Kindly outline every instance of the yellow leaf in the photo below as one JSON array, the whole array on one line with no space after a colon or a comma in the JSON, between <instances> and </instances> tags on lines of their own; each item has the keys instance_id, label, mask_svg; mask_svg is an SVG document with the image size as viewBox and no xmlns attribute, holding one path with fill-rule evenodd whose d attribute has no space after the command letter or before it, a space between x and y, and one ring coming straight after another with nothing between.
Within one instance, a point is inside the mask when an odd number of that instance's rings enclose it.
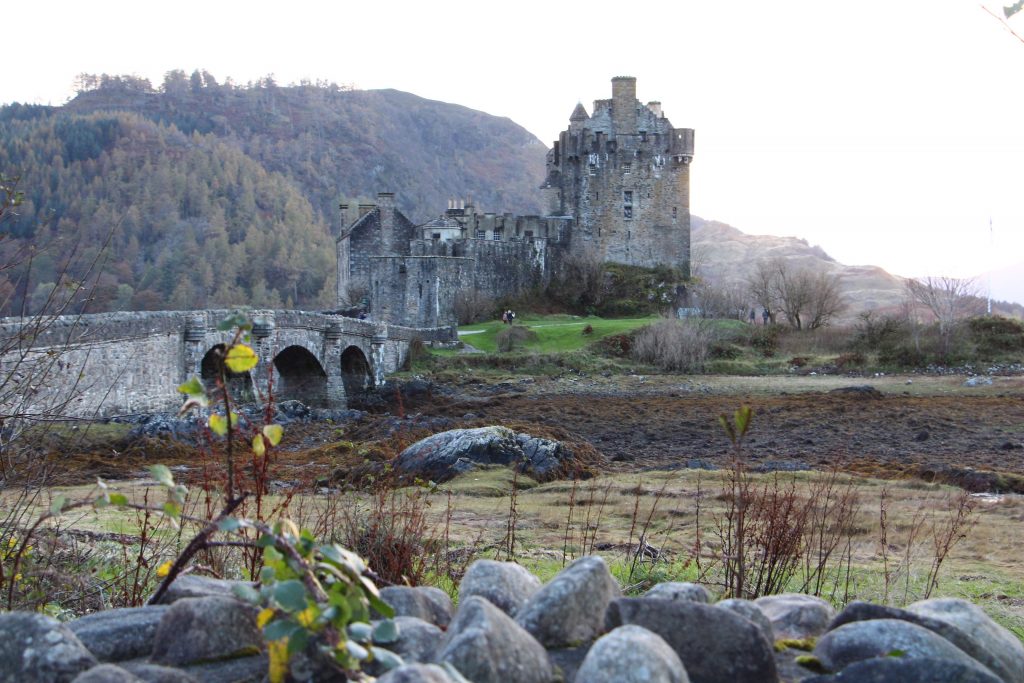
<instances>
[{"instance_id":1,"label":"yellow leaf","mask_svg":"<svg viewBox=\"0 0 1024 683\"><path fill-rule=\"evenodd\" d=\"M263 427L263 434L273 447L280 443L283 433L283 428L277 424L271 424Z\"/></svg>"},{"instance_id":2,"label":"yellow leaf","mask_svg":"<svg viewBox=\"0 0 1024 683\"><path fill-rule=\"evenodd\" d=\"M225 363L230 371L234 373L241 373L246 372L256 366L259 360L257 355L252 348L244 344L234 344L228 351L225 357Z\"/></svg>"},{"instance_id":3,"label":"yellow leaf","mask_svg":"<svg viewBox=\"0 0 1024 683\"><path fill-rule=\"evenodd\" d=\"M309 629L315 621L320 611L313 605L311 605L295 615L295 619L305 628Z\"/></svg>"},{"instance_id":4,"label":"yellow leaf","mask_svg":"<svg viewBox=\"0 0 1024 683\"><path fill-rule=\"evenodd\" d=\"M211 430L216 434L223 437L227 432L228 427L227 424L227 419L221 415L215 413L210 415L208 423Z\"/></svg>"},{"instance_id":5,"label":"yellow leaf","mask_svg":"<svg viewBox=\"0 0 1024 683\"><path fill-rule=\"evenodd\" d=\"M275 610L271 608L265 608L258 613L257 620L257 626L262 629L273 617L275 613Z\"/></svg>"},{"instance_id":6,"label":"yellow leaf","mask_svg":"<svg viewBox=\"0 0 1024 683\"><path fill-rule=\"evenodd\" d=\"M172 566L172 561L168 561L158 566L156 573L157 577L162 578L166 577L169 573Z\"/></svg>"},{"instance_id":7,"label":"yellow leaf","mask_svg":"<svg viewBox=\"0 0 1024 683\"><path fill-rule=\"evenodd\" d=\"M263 457L266 451L263 435L258 434L252 438L252 449L257 457Z\"/></svg>"},{"instance_id":8,"label":"yellow leaf","mask_svg":"<svg viewBox=\"0 0 1024 683\"><path fill-rule=\"evenodd\" d=\"M288 638L283 639L267 643L269 659L268 672L270 683L283 683L286 679L289 669L288 664Z\"/></svg>"}]
</instances>

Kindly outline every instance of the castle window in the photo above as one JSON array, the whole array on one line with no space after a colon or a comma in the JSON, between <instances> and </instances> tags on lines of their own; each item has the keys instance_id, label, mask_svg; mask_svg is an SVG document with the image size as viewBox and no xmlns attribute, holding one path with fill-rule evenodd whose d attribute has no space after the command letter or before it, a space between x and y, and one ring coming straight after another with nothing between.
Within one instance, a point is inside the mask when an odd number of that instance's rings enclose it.
<instances>
[{"instance_id":1,"label":"castle window","mask_svg":"<svg viewBox=\"0 0 1024 683\"><path fill-rule=\"evenodd\" d=\"M628 204L632 204L633 200L633 193L630 189L624 192L624 203Z\"/></svg>"},{"instance_id":2,"label":"castle window","mask_svg":"<svg viewBox=\"0 0 1024 683\"><path fill-rule=\"evenodd\" d=\"M432 233L432 239L435 240L440 240L441 238L441 233Z\"/></svg>"},{"instance_id":3,"label":"castle window","mask_svg":"<svg viewBox=\"0 0 1024 683\"><path fill-rule=\"evenodd\" d=\"M403 263L399 265L399 269L398 270L399 274L404 274L407 272L407 268L405 264Z\"/></svg>"},{"instance_id":4,"label":"castle window","mask_svg":"<svg viewBox=\"0 0 1024 683\"><path fill-rule=\"evenodd\" d=\"M645 131L640 131L640 134L641 142L646 142L647 140L647 132Z\"/></svg>"},{"instance_id":5,"label":"castle window","mask_svg":"<svg viewBox=\"0 0 1024 683\"><path fill-rule=\"evenodd\" d=\"M476 233L476 239L482 239L480 240L486 239L486 231L484 230L477 230Z\"/></svg>"},{"instance_id":6,"label":"castle window","mask_svg":"<svg viewBox=\"0 0 1024 683\"><path fill-rule=\"evenodd\" d=\"M503 238L502 231L496 229L493 233L493 241L502 241Z\"/></svg>"},{"instance_id":7,"label":"castle window","mask_svg":"<svg viewBox=\"0 0 1024 683\"><path fill-rule=\"evenodd\" d=\"M673 207L672 210L672 216L673 218L677 218L677 207Z\"/></svg>"},{"instance_id":8,"label":"castle window","mask_svg":"<svg viewBox=\"0 0 1024 683\"><path fill-rule=\"evenodd\" d=\"M622 170L623 174L630 174L631 170L632 164L627 162L622 164Z\"/></svg>"},{"instance_id":9,"label":"castle window","mask_svg":"<svg viewBox=\"0 0 1024 683\"><path fill-rule=\"evenodd\" d=\"M630 204L623 207L624 213L623 212L624 219L632 219L633 215L633 208Z\"/></svg>"},{"instance_id":10,"label":"castle window","mask_svg":"<svg viewBox=\"0 0 1024 683\"><path fill-rule=\"evenodd\" d=\"M524 231L524 238L528 241L533 241L534 233L532 230L526 230L528 231Z\"/></svg>"}]
</instances>

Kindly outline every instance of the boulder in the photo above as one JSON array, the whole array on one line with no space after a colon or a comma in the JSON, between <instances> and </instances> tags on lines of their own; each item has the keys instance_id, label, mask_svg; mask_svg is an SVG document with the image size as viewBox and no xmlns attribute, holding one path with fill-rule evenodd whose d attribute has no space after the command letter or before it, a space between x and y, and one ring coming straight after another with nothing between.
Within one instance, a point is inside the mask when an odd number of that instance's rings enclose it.
<instances>
[{"instance_id":1,"label":"boulder","mask_svg":"<svg viewBox=\"0 0 1024 683\"><path fill-rule=\"evenodd\" d=\"M449 596L440 588L425 586L412 587L406 586L388 586L380 590L380 598L395 610L395 616L403 616L414 617L443 628L447 628L455 608Z\"/></svg>"},{"instance_id":2,"label":"boulder","mask_svg":"<svg viewBox=\"0 0 1024 683\"><path fill-rule=\"evenodd\" d=\"M530 598L516 614L516 621L547 648L573 647L593 639L602 632L605 612L610 602L621 595L621 591L603 559L597 556L587 556L573 562Z\"/></svg>"},{"instance_id":3,"label":"boulder","mask_svg":"<svg viewBox=\"0 0 1024 683\"><path fill-rule=\"evenodd\" d=\"M185 574L177 577L171 584L161 598L160 604L169 605L183 598L191 598L217 596L226 597L233 597L233 587L239 584L243 584L253 587L254 583L219 579L191 574Z\"/></svg>"},{"instance_id":4,"label":"boulder","mask_svg":"<svg viewBox=\"0 0 1024 683\"><path fill-rule=\"evenodd\" d=\"M153 643L157 628L168 607L161 605L132 608L111 609L87 615L67 623L68 627L91 652L102 662L116 662L149 656L153 648Z\"/></svg>"},{"instance_id":5,"label":"boulder","mask_svg":"<svg viewBox=\"0 0 1024 683\"><path fill-rule=\"evenodd\" d=\"M198 681L214 683L266 683L269 662L265 653L257 656L250 656L220 661L192 665L185 667L186 673Z\"/></svg>"},{"instance_id":6,"label":"boulder","mask_svg":"<svg viewBox=\"0 0 1024 683\"><path fill-rule=\"evenodd\" d=\"M198 679L179 669L152 664L141 661L119 663L119 666L134 675L145 683L199 683Z\"/></svg>"},{"instance_id":7,"label":"boulder","mask_svg":"<svg viewBox=\"0 0 1024 683\"><path fill-rule=\"evenodd\" d=\"M439 663L448 663L473 683L551 683L553 670L544 648L525 630L502 611L482 597L474 596L461 603L435 661Z\"/></svg>"},{"instance_id":8,"label":"boulder","mask_svg":"<svg viewBox=\"0 0 1024 683\"><path fill-rule=\"evenodd\" d=\"M392 463L395 471L401 475L426 479L438 482L447 481L462 472L471 470L477 465L517 465L520 471L542 481L551 479L575 469L576 453L562 442L518 433L501 425L468 429L454 429L435 434L408 447Z\"/></svg>"},{"instance_id":9,"label":"boulder","mask_svg":"<svg viewBox=\"0 0 1024 683\"><path fill-rule=\"evenodd\" d=\"M409 664L397 668L377 679L377 683L466 683L465 679L460 676L456 678L452 676L452 673L441 667L433 664Z\"/></svg>"},{"instance_id":10,"label":"boulder","mask_svg":"<svg viewBox=\"0 0 1024 683\"><path fill-rule=\"evenodd\" d=\"M393 643L385 644L385 648L397 654L407 663L416 663L429 662L439 649L445 633L435 625L415 617L400 616L395 617L394 621L398 628L398 639Z\"/></svg>"},{"instance_id":11,"label":"boulder","mask_svg":"<svg viewBox=\"0 0 1024 683\"><path fill-rule=\"evenodd\" d=\"M758 598L754 603L767 617L772 625L776 639L805 639L818 636L824 632L835 615L835 609L823 599L808 595L798 594L782 594Z\"/></svg>"},{"instance_id":12,"label":"boulder","mask_svg":"<svg viewBox=\"0 0 1024 683\"><path fill-rule=\"evenodd\" d=\"M939 659L930 659L895 657L884 657L865 660L853 664L837 674L824 676L816 676L801 679L801 683L999 683L1000 679L993 675L975 667L965 665L961 662Z\"/></svg>"},{"instance_id":13,"label":"boulder","mask_svg":"<svg viewBox=\"0 0 1024 683\"><path fill-rule=\"evenodd\" d=\"M674 600L689 600L707 604L712 602L712 595L705 587L699 584L687 582L663 582L654 586L645 593L643 597Z\"/></svg>"},{"instance_id":14,"label":"boulder","mask_svg":"<svg viewBox=\"0 0 1024 683\"><path fill-rule=\"evenodd\" d=\"M921 626L941 636L992 671L993 673L1007 681L1019 681L1019 671L1014 671L987 646L986 642L950 623L902 609L859 601L854 601L847 605L839 615L829 625L828 630L832 630L848 623L877 619L898 619Z\"/></svg>"},{"instance_id":15,"label":"boulder","mask_svg":"<svg viewBox=\"0 0 1024 683\"><path fill-rule=\"evenodd\" d=\"M877 619L848 623L830 631L817 640L813 653L827 670L839 671L856 662L876 657L896 655L902 658L940 659L959 662L967 666L974 666L989 674L988 669L944 638L916 624L896 619Z\"/></svg>"},{"instance_id":16,"label":"boulder","mask_svg":"<svg viewBox=\"0 0 1024 683\"><path fill-rule=\"evenodd\" d=\"M72 683L144 683L141 679L121 667L111 664L101 664L81 673L73 679Z\"/></svg>"},{"instance_id":17,"label":"boulder","mask_svg":"<svg viewBox=\"0 0 1024 683\"><path fill-rule=\"evenodd\" d=\"M255 611L251 606L230 598L222 597L203 597L199 598L183 598L174 602L164 615L157 629L151 659L153 663L177 666L226 660L259 653L263 644L262 635L256 624Z\"/></svg>"},{"instance_id":18,"label":"boulder","mask_svg":"<svg viewBox=\"0 0 1024 683\"><path fill-rule=\"evenodd\" d=\"M588 643L577 647L571 648L548 649L547 652L550 660L553 666L556 670L556 674L561 673L561 679L568 683L572 683L575 679L578 670L585 658L592 643Z\"/></svg>"},{"instance_id":19,"label":"boulder","mask_svg":"<svg viewBox=\"0 0 1024 683\"><path fill-rule=\"evenodd\" d=\"M753 622L761 631L769 643L775 643L775 637L771 622L764 613L753 601L735 598L730 598L713 604L716 608L729 610Z\"/></svg>"},{"instance_id":20,"label":"boulder","mask_svg":"<svg viewBox=\"0 0 1024 683\"><path fill-rule=\"evenodd\" d=\"M578 680L588 683L689 683L689 678L677 654L661 637L646 629L635 625L623 625L598 639L592 646L576 674Z\"/></svg>"},{"instance_id":21,"label":"boulder","mask_svg":"<svg viewBox=\"0 0 1024 683\"><path fill-rule=\"evenodd\" d=\"M660 636L678 655L691 681L695 683L718 683L725 680L734 683L768 683L779 681L772 646L754 623L729 610L691 601L645 598L619 598L610 604L606 616L606 628L610 630L628 624L640 626Z\"/></svg>"},{"instance_id":22,"label":"boulder","mask_svg":"<svg viewBox=\"0 0 1024 683\"><path fill-rule=\"evenodd\" d=\"M96 659L71 630L50 617L35 613L11 612L0 614L0 681L16 681L20 683L69 683L80 673L98 664Z\"/></svg>"},{"instance_id":23,"label":"boulder","mask_svg":"<svg viewBox=\"0 0 1024 683\"><path fill-rule=\"evenodd\" d=\"M987 616L981 608L966 600L951 598L940 598L915 602L907 607L908 611L951 624L976 639L999 664L991 667L994 673L1000 674L1009 683L1024 683L1024 645L1010 632Z\"/></svg>"},{"instance_id":24,"label":"boulder","mask_svg":"<svg viewBox=\"0 0 1024 683\"><path fill-rule=\"evenodd\" d=\"M542 586L540 580L520 565L512 562L499 562L491 560L478 560L469 566L459 586L459 601L475 595L486 598L497 607L511 616L515 616L517 612Z\"/></svg>"}]
</instances>

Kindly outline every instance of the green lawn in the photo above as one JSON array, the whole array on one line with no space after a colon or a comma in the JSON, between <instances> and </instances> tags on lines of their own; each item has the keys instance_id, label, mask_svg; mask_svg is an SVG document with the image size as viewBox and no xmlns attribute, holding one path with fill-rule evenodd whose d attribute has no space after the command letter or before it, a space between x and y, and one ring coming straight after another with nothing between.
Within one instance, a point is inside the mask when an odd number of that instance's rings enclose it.
<instances>
[{"instance_id":1,"label":"green lawn","mask_svg":"<svg viewBox=\"0 0 1024 683\"><path fill-rule=\"evenodd\" d=\"M640 318L606 319L591 316L585 317L566 315L550 315L546 316L527 316L516 318L515 326L530 328L537 334L537 342L523 344L523 349L531 352L550 353L571 352L582 348L596 340L611 335L625 333L658 320L659 316L649 316ZM499 320L459 328L460 340L484 352L493 353L497 351L496 337L505 325ZM586 336L582 333L589 324L594 331Z\"/></svg>"}]
</instances>

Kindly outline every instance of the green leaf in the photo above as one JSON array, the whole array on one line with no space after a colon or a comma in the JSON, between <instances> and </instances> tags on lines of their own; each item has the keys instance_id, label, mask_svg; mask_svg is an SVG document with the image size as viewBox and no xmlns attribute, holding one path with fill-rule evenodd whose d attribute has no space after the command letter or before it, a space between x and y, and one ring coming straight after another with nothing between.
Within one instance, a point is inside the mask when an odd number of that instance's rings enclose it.
<instances>
[{"instance_id":1,"label":"green leaf","mask_svg":"<svg viewBox=\"0 0 1024 683\"><path fill-rule=\"evenodd\" d=\"M61 494L54 497L51 503L50 510L51 514L56 516L61 514L62 511L67 502L67 497Z\"/></svg>"},{"instance_id":2,"label":"green leaf","mask_svg":"<svg viewBox=\"0 0 1024 683\"><path fill-rule=\"evenodd\" d=\"M206 396L205 388L199 378L193 375L190 380L178 386L178 392L185 394L192 397Z\"/></svg>"},{"instance_id":3,"label":"green leaf","mask_svg":"<svg viewBox=\"0 0 1024 683\"><path fill-rule=\"evenodd\" d=\"M228 533L236 531L246 525L241 521L233 517L226 517L218 522L218 528L220 531Z\"/></svg>"},{"instance_id":4,"label":"green leaf","mask_svg":"<svg viewBox=\"0 0 1024 683\"><path fill-rule=\"evenodd\" d=\"M728 420L725 414L721 414L719 417L719 422L720 424L726 432L731 442L736 443L736 436L735 431L732 424Z\"/></svg>"},{"instance_id":5,"label":"green leaf","mask_svg":"<svg viewBox=\"0 0 1024 683\"><path fill-rule=\"evenodd\" d=\"M251 330L252 326L251 322L244 311L234 311L229 315L218 323L216 330L224 332L233 330L237 328L244 331Z\"/></svg>"},{"instance_id":6,"label":"green leaf","mask_svg":"<svg viewBox=\"0 0 1024 683\"><path fill-rule=\"evenodd\" d=\"M228 427L227 425L227 421L222 415L214 413L209 416L208 424L211 430L220 437L226 435Z\"/></svg>"},{"instance_id":7,"label":"green leaf","mask_svg":"<svg viewBox=\"0 0 1024 683\"><path fill-rule=\"evenodd\" d=\"M255 588L248 584L241 583L237 583L232 586L232 593L241 600L253 604L260 604L261 600L260 593Z\"/></svg>"},{"instance_id":8,"label":"green leaf","mask_svg":"<svg viewBox=\"0 0 1024 683\"><path fill-rule=\"evenodd\" d=\"M351 640L345 642L347 652L351 657L359 661L363 661L369 658L369 653L367 649Z\"/></svg>"},{"instance_id":9,"label":"green leaf","mask_svg":"<svg viewBox=\"0 0 1024 683\"><path fill-rule=\"evenodd\" d=\"M280 443L283 433L283 426L276 424L264 425L262 432L272 446L276 446Z\"/></svg>"},{"instance_id":10,"label":"green leaf","mask_svg":"<svg viewBox=\"0 0 1024 683\"><path fill-rule=\"evenodd\" d=\"M303 628L298 629L289 636L287 651L289 655L293 655L305 649L309 641L309 631Z\"/></svg>"},{"instance_id":11,"label":"green leaf","mask_svg":"<svg viewBox=\"0 0 1024 683\"><path fill-rule=\"evenodd\" d=\"M393 607L379 598L377 595L369 595L368 598L370 606L371 607L384 618L391 618L395 616L395 612Z\"/></svg>"},{"instance_id":12,"label":"green leaf","mask_svg":"<svg viewBox=\"0 0 1024 683\"><path fill-rule=\"evenodd\" d=\"M752 410L749 405L744 405L735 411L734 417L736 428L740 435L741 436L745 435L750 425L752 414Z\"/></svg>"},{"instance_id":13,"label":"green leaf","mask_svg":"<svg viewBox=\"0 0 1024 683\"><path fill-rule=\"evenodd\" d=\"M373 659L384 667L385 670L390 670L403 665L404 663L403 659L397 654L385 649L371 646L370 649Z\"/></svg>"},{"instance_id":14,"label":"green leaf","mask_svg":"<svg viewBox=\"0 0 1024 683\"><path fill-rule=\"evenodd\" d=\"M348 625L348 632L350 637L356 641L367 642L371 640L373 633L373 628L370 623L361 622L357 622Z\"/></svg>"},{"instance_id":15,"label":"green leaf","mask_svg":"<svg viewBox=\"0 0 1024 683\"><path fill-rule=\"evenodd\" d=\"M891 657L904 657L907 653L905 650L895 649L888 652L886 656Z\"/></svg>"},{"instance_id":16,"label":"green leaf","mask_svg":"<svg viewBox=\"0 0 1024 683\"><path fill-rule=\"evenodd\" d=\"M175 519L180 516L181 510L179 506L173 502L169 501L164 503L162 507L163 512L168 516Z\"/></svg>"},{"instance_id":17,"label":"green leaf","mask_svg":"<svg viewBox=\"0 0 1024 683\"><path fill-rule=\"evenodd\" d=\"M292 579L280 583L275 586L273 594L274 599L283 610L287 612L296 612L305 609L307 596L306 588L300 581Z\"/></svg>"},{"instance_id":18,"label":"green leaf","mask_svg":"<svg viewBox=\"0 0 1024 683\"><path fill-rule=\"evenodd\" d=\"M168 467L162 464L157 464L150 467L149 470L151 475L157 483L167 487L173 487L174 485L173 475Z\"/></svg>"},{"instance_id":19,"label":"green leaf","mask_svg":"<svg viewBox=\"0 0 1024 683\"><path fill-rule=\"evenodd\" d=\"M224 360L225 364L230 371L237 374L246 372L256 366L259 360L258 356L252 348L244 344L234 344L228 351Z\"/></svg>"},{"instance_id":20,"label":"green leaf","mask_svg":"<svg viewBox=\"0 0 1024 683\"><path fill-rule=\"evenodd\" d=\"M116 506L126 506L129 502L127 496L121 493L111 493L108 497L109 503Z\"/></svg>"},{"instance_id":21,"label":"green leaf","mask_svg":"<svg viewBox=\"0 0 1024 683\"><path fill-rule=\"evenodd\" d=\"M301 630L301 626L287 619L280 619L270 622L263 630L264 638L268 641L276 641L287 637L291 637L295 632Z\"/></svg>"},{"instance_id":22,"label":"green leaf","mask_svg":"<svg viewBox=\"0 0 1024 683\"><path fill-rule=\"evenodd\" d=\"M252 442L251 444L253 452L256 456L262 458L266 452L266 446L263 434L257 434L252 438Z\"/></svg>"},{"instance_id":23,"label":"green leaf","mask_svg":"<svg viewBox=\"0 0 1024 683\"><path fill-rule=\"evenodd\" d=\"M273 536L269 534L262 534L256 543L257 547L264 548L268 547L273 546L275 541Z\"/></svg>"},{"instance_id":24,"label":"green leaf","mask_svg":"<svg viewBox=\"0 0 1024 683\"><path fill-rule=\"evenodd\" d=\"M260 572L260 582L264 584L269 584L276 579L276 570L272 567L264 566Z\"/></svg>"},{"instance_id":25,"label":"green leaf","mask_svg":"<svg viewBox=\"0 0 1024 683\"><path fill-rule=\"evenodd\" d=\"M389 644L395 642L399 636L399 628L396 622L392 619L385 619L378 622L373 629L372 636L372 642L379 644Z\"/></svg>"}]
</instances>

